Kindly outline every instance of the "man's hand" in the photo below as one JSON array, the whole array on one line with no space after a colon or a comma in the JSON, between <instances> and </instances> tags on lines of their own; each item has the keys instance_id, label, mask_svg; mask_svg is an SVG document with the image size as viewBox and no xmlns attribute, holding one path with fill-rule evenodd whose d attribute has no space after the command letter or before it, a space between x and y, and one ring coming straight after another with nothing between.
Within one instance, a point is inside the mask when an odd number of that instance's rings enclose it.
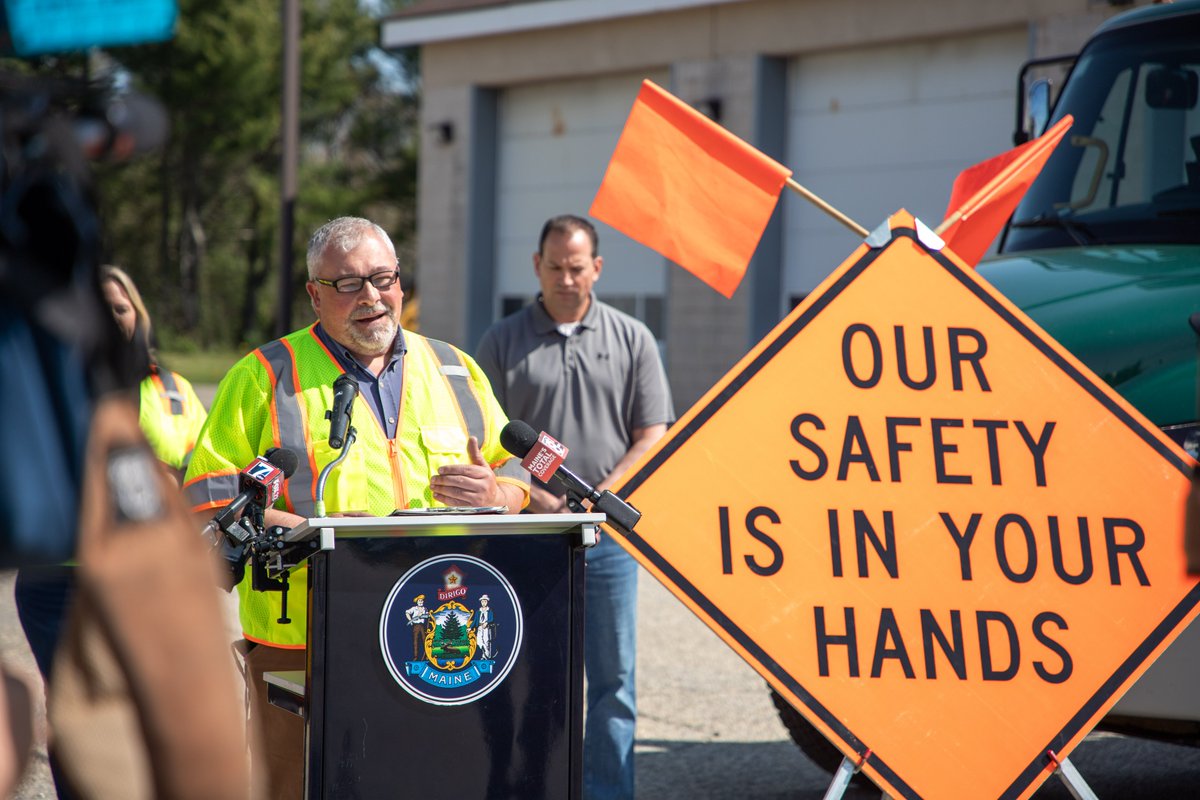
<instances>
[{"instance_id":1,"label":"man's hand","mask_svg":"<svg viewBox=\"0 0 1200 800\"><path fill-rule=\"evenodd\" d=\"M430 482L433 495L436 500L449 506L489 506L505 504L493 471L484 458L476 438L472 435L468 441L468 457L471 463L452 465L441 467L436 475L431 476Z\"/></svg>"},{"instance_id":2,"label":"man's hand","mask_svg":"<svg viewBox=\"0 0 1200 800\"><path fill-rule=\"evenodd\" d=\"M531 483L530 492L530 502L526 510L531 513L552 514L568 512L565 496L557 496L540 486Z\"/></svg>"}]
</instances>

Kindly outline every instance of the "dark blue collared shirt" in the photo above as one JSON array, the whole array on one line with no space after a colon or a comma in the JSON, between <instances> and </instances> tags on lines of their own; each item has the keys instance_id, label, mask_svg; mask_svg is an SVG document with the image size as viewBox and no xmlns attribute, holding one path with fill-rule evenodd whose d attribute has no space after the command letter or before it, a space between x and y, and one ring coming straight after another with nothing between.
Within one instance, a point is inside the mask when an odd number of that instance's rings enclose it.
<instances>
[{"instance_id":1,"label":"dark blue collared shirt","mask_svg":"<svg viewBox=\"0 0 1200 800\"><path fill-rule=\"evenodd\" d=\"M334 356L343 370L357 381L360 392L382 427L388 439L394 439L397 430L400 404L403 388L403 360L406 348L402 329L397 328L397 334L390 359L378 377L373 374L343 345L332 339L319 323L313 328L318 338Z\"/></svg>"}]
</instances>

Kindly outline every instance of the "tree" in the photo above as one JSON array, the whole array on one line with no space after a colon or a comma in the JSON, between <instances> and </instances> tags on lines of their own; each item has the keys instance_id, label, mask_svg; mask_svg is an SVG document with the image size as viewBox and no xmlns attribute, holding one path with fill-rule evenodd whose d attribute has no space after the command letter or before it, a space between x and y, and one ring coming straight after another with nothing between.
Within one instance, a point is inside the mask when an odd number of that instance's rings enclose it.
<instances>
[{"instance_id":1,"label":"tree","mask_svg":"<svg viewBox=\"0 0 1200 800\"><path fill-rule=\"evenodd\" d=\"M462 643L466 638L466 632L458 616L453 610L445 615L445 620L439 628L443 646L449 645L456 646Z\"/></svg>"},{"instance_id":2,"label":"tree","mask_svg":"<svg viewBox=\"0 0 1200 800\"><path fill-rule=\"evenodd\" d=\"M125 266L139 282L166 345L186 340L204 345L254 345L271 336L276 291L268 290L278 270L281 44L280 0L181 0L176 36L168 42L114 51L131 83L163 102L171 121L171 139L156 157L101 171L99 183L108 241L107 259ZM390 79L380 67L401 63L376 49L377 23L353 0L304 0L302 5L301 80L301 158L296 215L296 261L291 270L297 320L308 318L303 250L310 231L329 218L349 213L372 216L391 232L399 249L412 239L415 215L416 103L414 91Z\"/></svg>"}]
</instances>

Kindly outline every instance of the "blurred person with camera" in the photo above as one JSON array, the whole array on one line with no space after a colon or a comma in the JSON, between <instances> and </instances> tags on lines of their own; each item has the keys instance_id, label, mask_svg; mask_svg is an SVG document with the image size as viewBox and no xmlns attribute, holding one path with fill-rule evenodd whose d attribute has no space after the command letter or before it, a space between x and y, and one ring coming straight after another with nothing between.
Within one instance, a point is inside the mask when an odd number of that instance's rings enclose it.
<instances>
[{"instance_id":1,"label":"blurred person with camera","mask_svg":"<svg viewBox=\"0 0 1200 800\"><path fill-rule=\"evenodd\" d=\"M100 277L103 298L130 350L130 360L144 376L137 387L138 425L163 469L176 486L183 474L193 446L206 418L206 411L190 383L180 375L159 366L152 345L151 320L139 291L127 273L115 266L103 266ZM75 564L23 566L18 570L14 585L14 599L20 623L43 679L49 686L56 652L63 634L69 607L76 590ZM61 797L68 795L56 759L52 754L51 769Z\"/></svg>"},{"instance_id":2,"label":"blurred person with camera","mask_svg":"<svg viewBox=\"0 0 1200 800\"><path fill-rule=\"evenodd\" d=\"M101 291L118 327L135 353L135 362L145 373L138 387L139 426L165 470L178 482L186 468L194 444L207 415L190 382L177 373L163 368L158 364L152 344L151 320L137 287L126 273L115 265L101 268ZM18 570L14 591L19 618L42 676L49 680L54 655L71 595L74 575L71 565L50 566Z\"/></svg>"}]
</instances>

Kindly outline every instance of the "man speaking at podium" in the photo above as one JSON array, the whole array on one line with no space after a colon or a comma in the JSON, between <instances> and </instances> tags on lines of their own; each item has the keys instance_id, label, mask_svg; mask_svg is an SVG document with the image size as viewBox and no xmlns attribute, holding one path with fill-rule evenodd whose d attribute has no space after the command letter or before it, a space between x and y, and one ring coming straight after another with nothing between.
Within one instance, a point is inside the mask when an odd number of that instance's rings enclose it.
<instances>
[{"instance_id":1,"label":"man speaking at podium","mask_svg":"<svg viewBox=\"0 0 1200 800\"><path fill-rule=\"evenodd\" d=\"M193 510L204 519L236 498L241 468L272 447L289 448L299 455L299 465L263 523L291 527L314 515L319 471L343 452L329 445L331 423L325 413L334 407L334 383L343 373L355 379L359 390L352 406L356 438L325 483L323 500L327 514L384 516L399 508L447 506L503 506L517 514L528 502L528 475L500 444L499 433L507 421L482 371L470 357L449 344L401 330L399 320L403 295L394 245L380 226L362 218L342 217L325 224L311 236L307 253L308 291L318 322L263 346L236 362L220 384L184 482ZM264 753L253 753L253 770L266 771L270 798L302 798L304 769L303 719L268 703L263 672L305 669L307 569L291 570L286 610L291 622L282 624L281 592L254 592L249 576L238 583L240 621L249 649L246 659L252 715Z\"/></svg>"}]
</instances>

